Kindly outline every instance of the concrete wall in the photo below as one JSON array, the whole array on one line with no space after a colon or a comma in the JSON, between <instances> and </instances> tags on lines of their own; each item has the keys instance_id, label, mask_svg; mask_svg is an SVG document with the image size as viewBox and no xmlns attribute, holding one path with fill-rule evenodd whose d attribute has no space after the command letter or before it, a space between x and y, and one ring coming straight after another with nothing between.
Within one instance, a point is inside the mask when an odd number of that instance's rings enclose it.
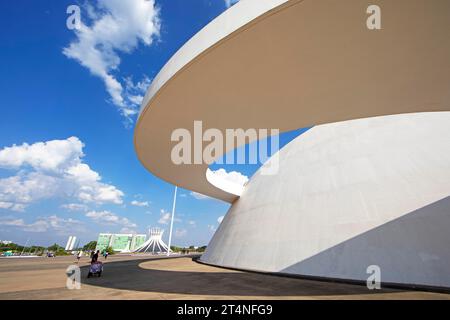
<instances>
[{"instance_id":1,"label":"concrete wall","mask_svg":"<svg viewBox=\"0 0 450 320\"><path fill-rule=\"evenodd\" d=\"M380 265L383 282L450 287L450 112L441 112L389 116L347 121L317 126L292 141L280 151L280 168L278 174L266 177L259 171L252 177L240 199L232 205L200 260L217 265L256 270L348 279L366 280L366 267L373 264Z\"/></svg>"}]
</instances>

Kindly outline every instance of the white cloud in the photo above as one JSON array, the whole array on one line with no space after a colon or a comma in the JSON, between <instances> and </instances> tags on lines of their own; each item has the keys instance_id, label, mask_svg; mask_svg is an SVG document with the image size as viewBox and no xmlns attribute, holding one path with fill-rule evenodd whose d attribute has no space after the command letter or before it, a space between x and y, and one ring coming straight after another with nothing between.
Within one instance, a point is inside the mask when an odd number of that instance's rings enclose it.
<instances>
[{"instance_id":1,"label":"white cloud","mask_svg":"<svg viewBox=\"0 0 450 320\"><path fill-rule=\"evenodd\" d=\"M30 224L26 225L23 226L22 230L29 232L47 232L49 228L49 225L47 221L40 219Z\"/></svg>"},{"instance_id":2,"label":"white cloud","mask_svg":"<svg viewBox=\"0 0 450 320\"><path fill-rule=\"evenodd\" d=\"M188 223L190 226L195 227L196 227L196 222L193 220L189 220Z\"/></svg>"},{"instance_id":3,"label":"white cloud","mask_svg":"<svg viewBox=\"0 0 450 320\"><path fill-rule=\"evenodd\" d=\"M73 203L68 203L70 204L65 204L61 205L61 208L71 211L87 211L88 209L88 207L87 206L83 204Z\"/></svg>"},{"instance_id":4,"label":"white cloud","mask_svg":"<svg viewBox=\"0 0 450 320\"><path fill-rule=\"evenodd\" d=\"M14 145L11 147L6 147L0 150L0 167L7 168L19 168L28 165L37 170L42 170L56 172L63 170L72 165L78 164L78 159L83 156L82 150L83 146L82 142L76 137L71 137L65 140L55 140L44 142L38 142L31 145L24 143L20 146Z\"/></svg>"},{"instance_id":5,"label":"white cloud","mask_svg":"<svg viewBox=\"0 0 450 320\"><path fill-rule=\"evenodd\" d=\"M225 169L221 168L220 169L213 171L212 172L222 180L226 181L230 183L238 185L243 186L249 181L248 177L244 175L239 172L235 171L227 172Z\"/></svg>"},{"instance_id":6,"label":"white cloud","mask_svg":"<svg viewBox=\"0 0 450 320\"><path fill-rule=\"evenodd\" d=\"M75 30L76 38L69 46L63 49L64 55L77 61L94 75L102 79L113 102L127 119L136 114L139 102L148 85L148 77L136 84L130 85L129 80L125 79L125 89L115 75L121 62L119 53L132 53L140 43L146 46L150 45L159 37L160 27L159 11L154 0L98 0L96 5L85 5L88 20L81 24L80 30Z\"/></svg>"},{"instance_id":7,"label":"white cloud","mask_svg":"<svg viewBox=\"0 0 450 320\"><path fill-rule=\"evenodd\" d=\"M163 209L161 209L160 212L160 218L158 221L159 224L167 224L170 222L171 218L171 213L166 211ZM176 217L178 215L176 214L175 213L174 222L182 222L182 220ZM182 214L178 214L179 216Z\"/></svg>"},{"instance_id":8,"label":"white cloud","mask_svg":"<svg viewBox=\"0 0 450 320\"><path fill-rule=\"evenodd\" d=\"M101 211L90 211L86 213L86 216L97 222L101 224L112 225L117 225L128 228L136 228L137 226L136 224L132 222L128 219L124 217L121 217L109 211L105 210Z\"/></svg>"},{"instance_id":9,"label":"white cloud","mask_svg":"<svg viewBox=\"0 0 450 320\"><path fill-rule=\"evenodd\" d=\"M225 169L221 168L215 171L208 168L206 174L207 179L210 183L219 188L226 191L237 195L241 195L244 189L245 184L249 181L248 177L239 172L235 171L227 172ZM208 196L197 192L191 191L190 195L199 200L212 199Z\"/></svg>"},{"instance_id":10,"label":"white cloud","mask_svg":"<svg viewBox=\"0 0 450 320\"><path fill-rule=\"evenodd\" d=\"M191 193L190 191L190 195L199 200L201 200L212 199L208 196L204 195L203 194L192 191Z\"/></svg>"},{"instance_id":11,"label":"white cloud","mask_svg":"<svg viewBox=\"0 0 450 320\"><path fill-rule=\"evenodd\" d=\"M231 7L231 6L239 1L240 0L224 0L225 2L225 4L227 8Z\"/></svg>"},{"instance_id":12,"label":"white cloud","mask_svg":"<svg viewBox=\"0 0 450 320\"><path fill-rule=\"evenodd\" d=\"M146 76L144 76L142 80L136 83L133 82L132 78L128 77L129 78L125 78L125 90L124 94L126 98L131 104L132 105L136 106L140 106L144 97L144 95L151 83L151 79Z\"/></svg>"},{"instance_id":13,"label":"white cloud","mask_svg":"<svg viewBox=\"0 0 450 320\"><path fill-rule=\"evenodd\" d=\"M25 211L26 205L17 203L7 202L0 201L0 209L8 209L12 211L21 212Z\"/></svg>"},{"instance_id":14,"label":"white cloud","mask_svg":"<svg viewBox=\"0 0 450 320\"><path fill-rule=\"evenodd\" d=\"M236 171L227 172L225 169L221 168L217 170L213 171L208 168L206 173L206 177L209 182L213 185L227 192L237 195L241 195L244 190L244 186L249 181L248 177Z\"/></svg>"},{"instance_id":15,"label":"white cloud","mask_svg":"<svg viewBox=\"0 0 450 320\"><path fill-rule=\"evenodd\" d=\"M52 216L36 221L43 223L43 224L48 223L48 227L52 230L54 230L62 234L65 234L73 232L76 230L80 230L80 228L83 224L82 222L71 218L65 219L55 216L57 215L52 215Z\"/></svg>"},{"instance_id":16,"label":"white cloud","mask_svg":"<svg viewBox=\"0 0 450 320\"><path fill-rule=\"evenodd\" d=\"M223 221L224 216L220 216L217 220L219 224Z\"/></svg>"},{"instance_id":17,"label":"white cloud","mask_svg":"<svg viewBox=\"0 0 450 320\"><path fill-rule=\"evenodd\" d=\"M59 187L60 181L58 178L38 172L33 172L27 173L19 172L18 175L6 178L0 179L0 201L22 206L23 209L31 203L43 199L51 197L64 191Z\"/></svg>"},{"instance_id":18,"label":"white cloud","mask_svg":"<svg viewBox=\"0 0 450 320\"><path fill-rule=\"evenodd\" d=\"M16 175L0 179L0 196L1 208L6 208L17 211L22 210L31 203L44 199L55 197L73 198L85 202L92 202L97 204L108 203L122 204L123 192L112 185L101 182L101 176L82 161L84 144L75 136L64 140L55 140L44 142L38 142L30 145L26 143L0 149L0 168L17 170Z\"/></svg>"},{"instance_id":19,"label":"white cloud","mask_svg":"<svg viewBox=\"0 0 450 320\"><path fill-rule=\"evenodd\" d=\"M80 184L87 183L94 181L99 181L100 179L100 175L96 172L90 169L90 168L87 164L83 163L79 163L71 167L67 168L66 173L67 176L79 182Z\"/></svg>"},{"instance_id":20,"label":"white cloud","mask_svg":"<svg viewBox=\"0 0 450 320\"><path fill-rule=\"evenodd\" d=\"M160 219L158 221L159 224L168 224L171 218L171 214L170 213L165 211L162 209L161 208Z\"/></svg>"},{"instance_id":21,"label":"white cloud","mask_svg":"<svg viewBox=\"0 0 450 320\"><path fill-rule=\"evenodd\" d=\"M141 207L147 207L149 206L149 202L147 201L141 201L133 200L132 202L131 200L131 205Z\"/></svg>"},{"instance_id":22,"label":"white cloud","mask_svg":"<svg viewBox=\"0 0 450 320\"><path fill-rule=\"evenodd\" d=\"M47 217L39 218L32 223L27 224L23 219L5 218L0 218L0 225L12 227L16 227L23 231L40 233L41 232L49 232L51 231L63 235L75 232L73 231L82 232L83 230L83 222L71 218L65 219L54 215Z\"/></svg>"},{"instance_id":23,"label":"white cloud","mask_svg":"<svg viewBox=\"0 0 450 320\"><path fill-rule=\"evenodd\" d=\"M212 233L214 233L216 231L216 227L213 225L207 225L208 230Z\"/></svg>"},{"instance_id":24,"label":"white cloud","mask_svg":"<svg viewBox=\"0 0 450 320\"><path fill-rule=\"evenodd\" d=\"M120 229L120 233L125 234L135 234L137 233L136 229L132 228L124 227Z\"/></svg>"},{"instance_id":25,"label":"white cloud","mask_svg":"<svg viewBox=\"0 0 450 320\"><path fill-rule=\"evenodd\" d=\"M180 238L185 237L187 234L187 230L185 229L176 229L175 232L175 237Z\"/></svg>"},{"instance_id":26,"label":"white cloud","mask_svg":"<svg viewBox=\"0 0 450 320\"><path fill-rule=\"evenodd\" d=\"M10 219L0 218L0 225L9 226L20 226L20 227L25 225L25 223L23 219Z\"/></svg>"},{"instance_id":27,"label":"white cloud","mask_svg":"<svg viewBox=\"0 0 450 320\"><path fill-rule=\"evenodd\" d=\"M88 202L92 202L101 204L106 203L122 204L123 192L116 188L115 186L103 184L96 184L90 185L83 185L80 189L78 194L78 198L83 201Z\"/></svg>"}]
</instances>

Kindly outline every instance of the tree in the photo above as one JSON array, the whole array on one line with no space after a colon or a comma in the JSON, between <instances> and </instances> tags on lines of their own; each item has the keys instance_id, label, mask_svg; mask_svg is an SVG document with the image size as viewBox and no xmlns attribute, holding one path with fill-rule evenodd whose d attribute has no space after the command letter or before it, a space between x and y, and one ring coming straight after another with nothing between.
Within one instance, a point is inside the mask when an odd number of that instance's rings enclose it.
<instances>
[{"instance_id":1,"label":"tree","mask_svg":"<svg viewBox=\"0 0 450 320\"><path fill-rule=\"evenodd\" d=\"M55 243L54 244L48 247L47 250L51 252L55 253L55 255L67 255L70 253L67 253L63 247Z\"/></svg>"},{"instance_id":2,"label":"tree","mask_svg":"<svg viewBox=\"0 0 450 320\"><path fill-rule=\"evenodd\" d=\"M65 249L59 245L55 243L54 244L48 247L47 250L50 251L55 252L60 251Z\"/></svg>"},{"instance_id":3,"label":"tree","mask_svg":"<svg viewBox=\"0 0 450 320\"><path fill-rule=\"evenodd\" d=\"M97 245L97 241L91 241L81 248L84 250L82 251L91 251L95 250L95 249Z\"/></svg>"},{"instance_id":4,"label":"tree","mask_svg":"<svg viewBox=\"0 0 450 320\"><path fill-rule=\"evenodd\" d=\"M179 252L183 249L181 248L176 246L172 246L169 248L173 251L171 252Z\"/></svg>"},{"instance_id":5,"label":"tree","mask_svg":"<svg viewBox=\"0 0 450 320\"><path fill-rule=\"evenodd\" d=\"M46 248L41 246L38 246L34 245L25 247L14 243L11 243L7 244L2 244L0 247L0 252L11 251L16 253L20 253L22 252L36 254L38 255L43 253L44 252Z\"/></svg>"},{"instance_id":6,"label":"tree","mask_svg":"<svg viewBox=\"0 0 450 320\"><path fill-rule=\"evenodd\" d=\"M23 248L24 247L14 243L8 243L10 244L2 244L0 250L3 251L21 251Z\"/></svg>"}]
</instances>

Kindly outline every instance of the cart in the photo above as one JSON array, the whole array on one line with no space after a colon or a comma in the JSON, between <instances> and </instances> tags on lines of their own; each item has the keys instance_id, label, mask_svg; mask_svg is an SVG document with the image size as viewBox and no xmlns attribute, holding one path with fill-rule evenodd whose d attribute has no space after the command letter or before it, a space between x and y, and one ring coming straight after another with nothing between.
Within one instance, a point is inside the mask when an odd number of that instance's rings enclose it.
<instances>
[{"instance_id":1,"label":"cart","mask_svg":"<svg viewBox=\"0 0 450 320\"><path fill-rule=\"evenodd\" d=\"M89 278L94 275L96 275L99 277L101 276L103 269L103 263L99 261L97 261L92 263L91 263L87 277Z\"/></svg>"}]
</instances>

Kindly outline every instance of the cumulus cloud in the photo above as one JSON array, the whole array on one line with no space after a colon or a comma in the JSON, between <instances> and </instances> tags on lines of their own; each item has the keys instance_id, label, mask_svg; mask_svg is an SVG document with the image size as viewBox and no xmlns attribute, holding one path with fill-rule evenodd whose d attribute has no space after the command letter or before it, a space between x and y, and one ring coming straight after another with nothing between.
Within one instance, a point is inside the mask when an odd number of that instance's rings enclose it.
<instances>
[{"instance_id":1,"label":"cumulus cloud","mask_svg":"<svg viewBox=\"0 0 450 320\"><path fill-rule=\"evenodd\" d=\"M137 226L136 224L132 222L128 219L124 217L121 217L109 211L105 210L101 211L90 211L86 213L86 217L88 217L98 223L108 225L116 225L121 226L124 228L136 228Z\"/></svg>"},{"instance_id":2,"label":"cumulus cloud","mask_svg":"<svg viewBox=\"0 0 450 320\"><path fill-rule=\"evenodd\" d=\"M120 233L125 234L135 234L137 233L136 229L132 228L124 227L120 229Z\"/></svg>"},{"instance_id":3,"label":"cumulus cloud","mask_svg":"<svg viewBox=\"0 0 450 320\"><path fill-rule=\"evenodd\" d=\"M161 209L160 212L160 218L158 221L159 224L167 224L170 222L171 218L171 213L166 211L163 209ZM176 215L175 214L174 221L177 222L181 222L182 220L176 217Z\"/></svg>"},{"instance_id":4,"label":"cumulus cloud","mask_svg":"<svg viewBox=\"0 0 450 320\"><path fill-rule=\"evenodd\" d=\"M0 179L0 208L16 211L22 211L31 203L44 199L59 197L73 198L83 202L99 204L107 203L122 204L123 192L112 185L101 182L101 176L83 161L83 144L76 136L63 140L55 140L31 144L14 145L0 150L0 168L12 170L17 170L16 175Z\"/></svg>"},{"instance_id":5,"label":"cumulus cloud","mask_svg":"<svg viewBox=\"0 0 450 320\"><path fill-rule=\"evenodd\" d=\"M158 221L159 224L168 224L171 218L171 214L170 213L165 211L166 210L161 209L160 214L160 219Z\"/></svg>"},{"instance_id":6,"label":"cumulus cloud","mask_svg":"<svg viewBox=\"0 0 450 320\"><path fill-rule=\"evenodd\" d=\"M79 194L78 192L78 197L81 201L99 203L99 204L106 203L122 204L123 202L122 198L124 193L115 187L115 186L97 183L93 183L92 185L83 185L80 189Z\"/></svg>"},{"instance_id":7,"label":"cumulus cloud","mask_svg":"<svg viewBox=\"0 0 450 320\"><path fill-rule=\"evenodd\" d=\"M233 194L240 196L244 190L244 186L249 181L248 177L236 171L227 172L225 169L221 168L217 170L213 171L208 168L206 174L207 179L210 183L219 188Z\"/></svg>"},{"instance_id":8,"label":"cumulus cloud","mask_svg":"<svg viewBox=\"0 0 450 320\"><path fill-rule=\"evenodd\" d=\"M59 178L38 172L28 172L30 173L19 172L17 175L6 178L0 179L0 201L10 203L14 203L14 205L20 205L24 210L30 203L55 196L60 195L64 192L61 178Z\"/></svg>"},{"instance_id":9,"label":"cumulus cloud","mask_svg":"<svg viewBox=\"0 0 450 320\"><path fill-rule=\"evenodd\" d=\"M199 200L202 200L211 199L210 197L197 192L192 191L191 193L190 191L190 195Z\"/></svg>"},{"instance_id":10,"label":"cumulus cloud","mask_svg":"<svg viewBox=\"0 0 450 320\"><path fill-rule=\"evenodd\" d=\"M66 219L53 215L51 216L38 218L38 219L31 223L27 223L22 219L17 219L5 217L6 218L0 218L0 225L17 228L24 231L31 232L47 232L51 231L61 235L64 235L75 232L73 231L82 232L83 230L83 222L70 218Z\"/></svg>"},{"instance_id":11,"label":"cumulus cloud","mask_svg":"<svg viewBox=\"0 0 450 320\"><path fill-rule=\"evenodd\" d=\"M12 211L21 212L25 211L26 205L17 203L7 202L0 201L0 209L8 209Z\"/></svg>"},{"instance_id":12,"label":"cumulus cloud","mask_svg":"<svg viewBox=\"0 0 450 320\"><path fill-rule=\"evenodd\" d=\"M141 201L133 200L132 202L131 200L131 205L141 207L147 207L149 206L149 202L147 201Z\"/></svg>"},{"instance_id":13,"label":"cumulus cloud","mask_svg":"<svg viewBox=\"0 0 450 320\"><path fill-rule=\"evenodd\" d=\"M235 171L233 171L227 172L225 169L221 168L220 169L213 171L212 169L212 173L222 180L234 184L241 186L243 186L249 181L248 177L239 172Z\"/></svg>"},{"instance_id":14,"label":"cumulus cloud","mask_svg":"<svg viewBox=\"0 0 450 320\"><path fill-rule=\"evenodd\" d=\"M144 76L144 78L140 81L136 83L134 83L131 77L125 78L125 95L126 99L130 102L132 106L136 106L137 108L141 104L144 97L144 95L146 91L150 85L151 81L151 79L146 76Z\"/></svg>"},{"instance_id":15,"label":"cumulus cloud","mask_svg":"<svg viewBox=\"0 0 450 320\"><path fill-rule=\"evenodd\" d=\"M74 203L68 203L70 204L65 204L61 205L61 208L71 211L86 211L88 210L88 206L84 204Z\"/></svg>"},{"instance_id":16,"label":"cumulus cloud","mask_svg":"<svg viewBox=\"0 0 450 320\"><path fill-rule=\"evenodd\" d=\"M223 221L224 216L220 216L217 220L219 224Z\"/></svg>"},{"instance_id":17,"label":"cumulus cloud","mask_svg":"<svg viewBox=\"0 0 450 320\"><path fill-rule=\"evenodd\" d=\"M227 172L225 169L221 168L215 171L208 168L206 174L207 179L210 183L219 188L226 191L237 195L241 195L244 189L245 184L249 181L248 177L239 172L235 171ZM206 195L193 191L189 194L198 200L202 200L213 199Z\"/></svg>"},{"instance_id":18,"label":"cumulus cloud","mask_svg":"<svg viewBox=\"0 0 450 320\"><path fill-rule=\"evenodd\" d=\"M76 230L81 230L81 228L80 228L83 224L82 222L71 218L65 219L59 217L55 215L52 215L52 216L36 221L44 224L46 223L48 224L48 228L62 234L67 234L75 231Z\"/></svg>"},{"instance_id":19,"label":"cumulus cloud","mask_svg":"<svg viewBox=\"0 0 450 320\"><path fill-rule=\"evenodd\" d=\"M154 0L98 0L95 5L87 4L83 7L88 15L82 15L82 22L80 28L75 31L76 39L63 49L63 54L70 58L75 60L90 71L94 75L102 79L114 105L118 107L121 114L129 120L138 112L138 106L149 83L148 77L134 85L130 78L119 79L117 75L121 61L120 54L133 52L141 44L149 46L159 37L160 29L160 23L159 10Z\"/></svg>"},{"instance_id":20,"label":"cumulus cloud","mask_svg":"<svg viewBox=\"0 0 450 320\"><path fill-rule=\"evenodd\" d=\"M31 145L24 143L20 146L14 145L11 147L6 147L0 150L0 167L15 169L27 165L36 170L40 170L56 172L63 170L69 166L75 165L79 163L78 159L83 156L82 150L83 146L82 142L76 137L71 137L65 140L55 140L44 142L38 142Z\"/></svg>"},{"instance_id":21,"label":"cumulus cloud","mask_svg":"<svg viewBox=\"0 0 450 320\"><path fill-rule=\"evenodd\" d=\"M185 229L176 229L175 232L175 237L180 238L185 237L187 234L187 230Z\"/></svg>"},{"instance_id":22,"label":"cumulus cloud","mask_svg":"<svg viewBox=\"0 0 450 320\"><path fill-rule=\"evenodd\" d=\"M1 219L0 217L0 225L7 226L24 226L25 224L24 220L22 219L6 219L2 217Z\"/></svg>"}]
</instances>

